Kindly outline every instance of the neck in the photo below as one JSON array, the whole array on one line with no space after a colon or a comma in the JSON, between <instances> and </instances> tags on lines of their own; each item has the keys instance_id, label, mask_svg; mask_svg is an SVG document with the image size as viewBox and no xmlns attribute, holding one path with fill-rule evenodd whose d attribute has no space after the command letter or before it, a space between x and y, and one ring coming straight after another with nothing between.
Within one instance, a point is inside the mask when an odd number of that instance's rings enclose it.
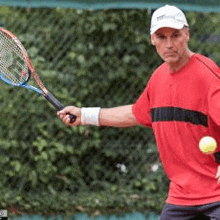
<instances>
[{"instance_id":1,"label":"neck","mask_svg":"<svg viewBox=\"0 0 220 220\"><path fill-rule=\"evenodd\" d=\"M181 59L176 62L172 63L167 63L168 67L169 68L171 73L176 72L180 69L189 61L191 57L194 53L189 50L186 50L186 51L181 58Z\"/></svg>"}]
</instances>

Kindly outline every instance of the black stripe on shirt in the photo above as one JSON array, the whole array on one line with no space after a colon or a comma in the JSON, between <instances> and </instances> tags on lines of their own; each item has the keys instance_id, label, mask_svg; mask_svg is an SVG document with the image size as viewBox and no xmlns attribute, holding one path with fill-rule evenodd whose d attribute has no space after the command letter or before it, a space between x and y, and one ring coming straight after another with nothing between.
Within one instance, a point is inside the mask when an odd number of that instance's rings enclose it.
<instances>
[{"instance_id":1,"label":"black stripe on shirt","mask_svg":"<svg viewBox=\"0 0 220 220\"><path fill-rule=\"evenodd\" d=\"M208 119L207 115L197 111L189 110L181 108L173 107L161 107L157 108L152 108L151 110L151 114L152 122L167 121L176 121L187 122L198 125L202 125L206 127L208 127Z\"/></svg>"}]
</instances>

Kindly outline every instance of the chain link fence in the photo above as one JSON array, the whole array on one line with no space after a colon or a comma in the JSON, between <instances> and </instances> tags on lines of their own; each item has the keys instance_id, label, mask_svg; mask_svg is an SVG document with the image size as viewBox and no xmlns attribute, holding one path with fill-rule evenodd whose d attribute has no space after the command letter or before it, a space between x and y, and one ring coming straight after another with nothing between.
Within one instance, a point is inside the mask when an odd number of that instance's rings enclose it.
<instances>
[{"instance_id":1,"label":"chain link fence","mask_svg":"<svg viewBox=\"0 0 220 220\"><path fill-rule=\"evenodd\" d=\"M151 130L143 127L125 128L76 127L72 128L67 127L56 117L56 113L48 103L37 95L22 88L13 88L0 81L1 117L0 130L1 146L0 162L1 188L6 187L19 192L36 192L40 195L47 191L52 195L65 192L75 195L79 192L110 192L110 195L119 192L127 192L135 202L144 195L148 198L150 202L144 201L145 206L157 207L159 202L158 198L165 198L168 182L164 174L159 160L155 142ZM134 103L147 83L151 73L161 62L150 42L149 36L150 10L108 10L96 11L88 10L36 8L23 8L0 6L0 21L4 27L10 30L21 40L28 52L40 77L50 91L66 105L110 107ZM217 30L218 14L187 13L193 34L191 46L193 50L209 55L218 63L220 59L218 50L219 30ZM4 200L5 207L10 203L19 203L12 195ZM132 203L133 205L138 207L138 203ZM22 202L19 206L23 206Z\"/></svg>"}]
</instances>

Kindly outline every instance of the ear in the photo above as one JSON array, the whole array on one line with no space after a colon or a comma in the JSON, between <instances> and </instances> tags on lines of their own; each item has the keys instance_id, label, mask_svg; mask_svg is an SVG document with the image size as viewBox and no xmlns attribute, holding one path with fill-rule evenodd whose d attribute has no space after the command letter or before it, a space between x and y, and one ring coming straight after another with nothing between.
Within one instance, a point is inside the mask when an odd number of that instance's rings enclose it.
<instances>
[{"instance_id":1,"label":"ear","mask_svg":"<svg viewBox=\"0 0 220 220\"><path fill-rule=\"evenodd\" d=\"M185 31L186 35L186 41L188 42L190 38L190 30L189 32L188 27Z\"/></svg>"},{"instance_id":2,"label":"ear","mask_svg":"<svg viewBox=\"0 0 220 220\"><path fill-rule=\"evenodd\" d=\"M155 45L156 41L155 43L155 38L154 34L150 36L152 45L155 46Z\"/></svg>"},{"instance_id":3,"label":"ear","mask_svg":"<svg viewBox=\"0 0 220 220\"><path fill-rule=\"evenodd\" d=\"M190 31L188 29L188 42L190 38Z\"/></svg>"}]
</instances>

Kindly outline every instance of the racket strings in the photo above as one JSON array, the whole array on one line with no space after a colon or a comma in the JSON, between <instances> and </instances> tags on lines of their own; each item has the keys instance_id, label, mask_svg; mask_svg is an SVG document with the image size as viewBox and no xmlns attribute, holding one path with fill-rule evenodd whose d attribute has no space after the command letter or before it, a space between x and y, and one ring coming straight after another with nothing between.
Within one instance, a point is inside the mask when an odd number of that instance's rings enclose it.
<instances>
[{"instance_id":1,"label":"racket strings","mask_svg":"<svg viewBox=\"0 0 220 220\"><path fill-rule=\"evenodd\" d=\"M15 85L19 85L29 80L29 74L28 67L25 61L21 48L17 45L15 41L8 36L3 32L0 32L0 74L2 78L3 76L5 81L6 80Z\"/></svg>"}]
</instances>

